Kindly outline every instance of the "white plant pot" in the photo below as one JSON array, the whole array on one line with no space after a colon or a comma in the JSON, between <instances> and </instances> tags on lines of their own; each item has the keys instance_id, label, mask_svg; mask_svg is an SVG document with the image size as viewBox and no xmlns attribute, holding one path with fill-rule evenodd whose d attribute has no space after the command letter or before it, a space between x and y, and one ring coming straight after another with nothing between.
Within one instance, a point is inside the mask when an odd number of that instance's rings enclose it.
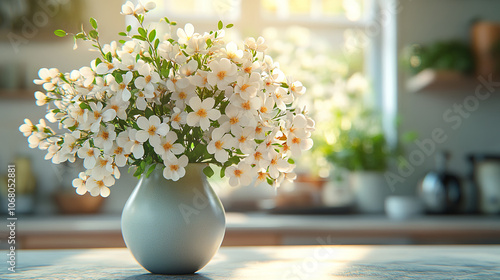
<instances>
[{"instance_id":1,"label":"white plant pot","mask_svg":"<svg viewBox=\"0 0 500 280\"><path fill-rule=\"evenodd\" d=\"M384 211L385 200L389 193L389 188L385 179L383 172L361 171L354 172L351 172L349 177L351 186L352 186L355 205L358 211L362 213L383 213Z\"/></svg>"}]
</instances>

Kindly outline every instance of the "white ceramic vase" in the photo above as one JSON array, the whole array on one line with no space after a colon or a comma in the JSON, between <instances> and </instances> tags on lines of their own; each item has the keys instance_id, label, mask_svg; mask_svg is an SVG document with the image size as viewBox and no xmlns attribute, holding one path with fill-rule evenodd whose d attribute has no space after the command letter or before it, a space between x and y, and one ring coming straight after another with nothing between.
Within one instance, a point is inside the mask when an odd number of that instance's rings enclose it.
<instances>
[{"instance_id":1,"label":"white ceramic vase","mask_svg":"<svg viewBox=\"0 0 500 280\"><path fill-rule=\"evenodd\" d=\"M142 178L139 182L126 203L122 213L121 223L122 233L125 243L136 259L145 269L155 274L188 274L196 272L207 264L216 253L222 242L225 230L225 214L224 209L219 199L209 184L202 170L207 165L203 164L188 164L185 176L177 181L168 180L163 177L162 170L158 168L147 178Z\"/></svg>"}]
</instances>

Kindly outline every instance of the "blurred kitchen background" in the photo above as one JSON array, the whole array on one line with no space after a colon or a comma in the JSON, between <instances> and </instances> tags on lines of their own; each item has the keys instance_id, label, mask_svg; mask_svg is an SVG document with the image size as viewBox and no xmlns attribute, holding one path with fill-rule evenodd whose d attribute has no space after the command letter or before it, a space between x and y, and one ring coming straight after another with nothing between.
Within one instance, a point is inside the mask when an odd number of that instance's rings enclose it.
<instances>
[{"instance_id":1,"label":"blurred kitchen background","mask_svg":"<svg viewBox=\"0 0 500 280\"><path fill-rule=\"evenodd\" d=\"M235 23L226 36L239 40L249 36L264 36L269 46L268 52L286 73L303 82L308 92L302 101L316 120L315 148L296 160L298 180L277 190L266 185L233 189L224 180L210 179L228 212L226 237L223 245L340 244L500 243L500 237L500 74L500 2L491 0L210 0L156 0L157 6L149 18L153 24L164 16L177 21L180 28L190 21L199 33L216 28L217 22ZM14 163L17 168L17 212L21 215L17 234L23 248L69 248L123 246L118 217L137 180L124 169L121 177L106 199L75 195L71 182L81 169L78 165L56 165L44 160L45 152L29 149L26 139L18 130L25 117L35 121L45 116L45 107L36 107L33 93L41 88L33 84L39 69L54 67L66 72L85 66L99 54L88 51L89 45L80 42L75 51L72 38L57 38L52 31L60 28L71 33L78 32L82 23L88 29L88 19L93 16L100 25L101 42L119 41L118 33L130 23L119 13L123 0L0 0L0 165L5 167L0 176L6 178L7 164ZM2 184L1 213L6 213L6 186Z\"/></svg>"}]
</instances>

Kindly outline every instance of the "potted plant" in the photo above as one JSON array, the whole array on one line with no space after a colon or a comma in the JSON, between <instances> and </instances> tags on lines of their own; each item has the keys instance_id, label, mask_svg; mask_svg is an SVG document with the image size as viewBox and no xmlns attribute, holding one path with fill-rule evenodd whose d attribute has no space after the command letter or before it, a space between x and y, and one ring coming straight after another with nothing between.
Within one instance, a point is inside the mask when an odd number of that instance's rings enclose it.
<instances>
[{"instance_id":1,"label":"potted plant","mask_svg":"<svg viewBox=\"0 0 500 280\"><path fill-rule=\"evenodd\" d=\"M316 148L326 155L327 160L333 164L335 170L334 175L337 181L347 179L342 174L348 173L348 181L353 192L356 207L361 212L377 213L384 211L384 202L389 190L384 175L394 151L389 145L382 130L381 119L380 115L370 106L367 82L361 74L353 74L346 82L343 88L344 103L341 107L335 104L331 107L329 116L331 120L328 124L319 124L319 130L325 132L321 135L317 134L315 138ZM327 126L321 129L322 125Z\"/></svg>"},{"instance_id":2,"label":"potted plant","mask_svg":"<svg viewBox=\"0 0 500 280\"><path fill-rule=\"evenodd\" d=\"M100 55L88 65L65 74L54 68L39 70L40 79L33 81L43 87L45 92L37 91L35 95L39 106L48 105L46 119L59 125L60 130L54 130L42 119L37 125L28 120L19 128L27 138L31 148L39 148L48 152L45 158L56 164L81 158L85 169L73 182L77 193L108 197L111 188L120 176L120 167L130 166L140 180L127 202L122 215L122 232L127 246L141 265L152 273L173 274L192 273L202 268L213 256L221 244L225 227L224 209L205 178L215 174L210 165L220 167L220 175L229 177L229 184L234 186L251 184L253 178L278 188L282 181L295 179L293 157L312 147L311 133L314 129L314 121L301 109L296 107L294 101L306 91L300 82L288 79L271 57L265 55L266 45L263 38L249 38L240 44L224 41L225 29L232 27L219 21L217 30L202 34L195 33L191 23L177 30L176 34L157 34L156 29L144 26L144 17L156 6L153 2L135 5L128 1L122 7L122 13L137 20L135 29L129 26L121 33L122 40L101 45L98 25L95 19L90 19L92 29L74 34L74 40L90 41ZM177 24L164 17L163 22L171 27ZM68 32L56 30L55 35L66 36Z\"/></svg>"}]
</instances>

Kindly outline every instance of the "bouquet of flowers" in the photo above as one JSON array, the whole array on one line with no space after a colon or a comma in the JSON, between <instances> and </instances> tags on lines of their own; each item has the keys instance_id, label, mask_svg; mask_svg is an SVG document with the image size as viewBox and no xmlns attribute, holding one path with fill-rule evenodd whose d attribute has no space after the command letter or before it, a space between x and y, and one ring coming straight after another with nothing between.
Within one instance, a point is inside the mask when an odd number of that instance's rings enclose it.
<instances>
[{"instance_id":1,"label":"bouquet of flowers","mask_svg":"<svg viewBox=\"0 0 500 280\"><path fill-rule=\"evenodd\" d=\"M136 168L134 177L147 176L157 168L162 168L165 179L177 180L185 175L185 168L188 163L207 163L204 173L209 177L215 174L209 163L220 167L220 177L228 176L230 186L248 185L256 178L257 183L265 181L277 188L284 179L293 180L295 164L291 158L312 147L311 133L314 129L314 121L306 115L305 109L297 109L297 97L306 93L301 82L287 78L270 56L265 55L266 46L263 38L247 38L242 45L224 41L225 29L233 27L219 21L218 30L203 34L195 33L191 23L177 30L177 39L168 33L162 36L144 26L144 19L148 11L155 8L154 2L134 5L129 1L122 6L122 14L133 16L137 21L137 27L127 26L126 31L118 33L125 39L101 46L96 19L89 19L93 30L74 33L75 47L77 40L90 41L100 54L90 65L64 74L53 68L41 68L35 84L43 86L45 92L35 92L37 106L47 105L47 121L58 124L58 131L49 127L42 118L37 125L26 119L19 129L28 139L30 147L48 151L45 158L56 164L81 158L85 169L73 182L77 193L106 196L110 194L110 188L120 176L119 168L128 165ZM62 37L68 35L64 30L56 30L55 34ZM175 22L163 18L167 25L176 26Z\"/></svg>"}]
</instances>

